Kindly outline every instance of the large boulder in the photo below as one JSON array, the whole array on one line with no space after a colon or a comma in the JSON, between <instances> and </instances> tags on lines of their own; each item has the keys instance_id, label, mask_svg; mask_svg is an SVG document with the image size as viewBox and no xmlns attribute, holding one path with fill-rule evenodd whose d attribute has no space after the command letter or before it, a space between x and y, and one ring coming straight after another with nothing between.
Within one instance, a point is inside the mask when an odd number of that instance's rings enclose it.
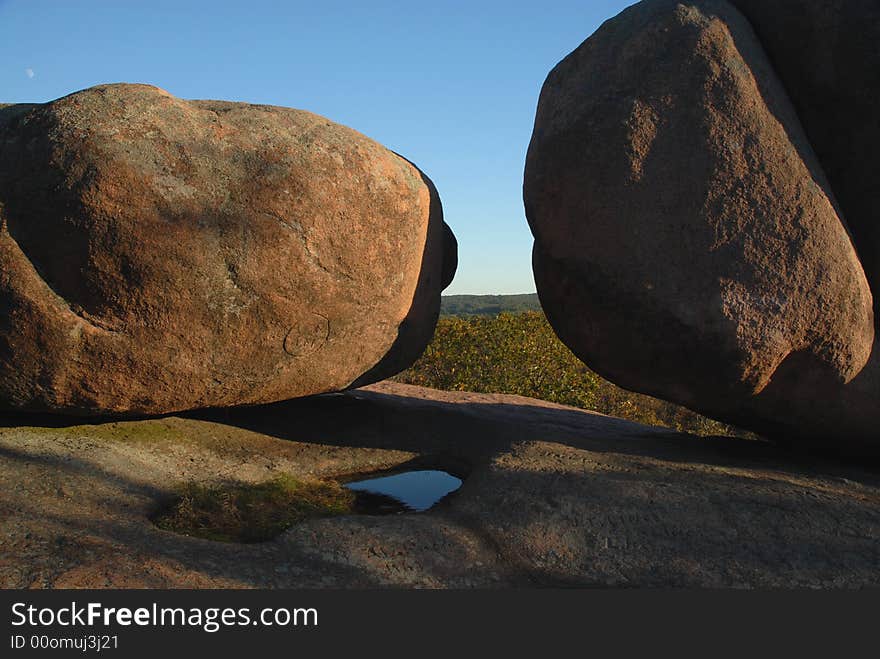
<instances>
[{"instance_id":1,"label":"large boulder","mask_svg":"<svg viewBox=\"0 0 880 659\"><path fill-rule=\"evenodd\" d=\"M607 23L551 71L542 90L525 172L524 195L527 216L535 238L534 271L542 303L558 335L592 368L624 387L675 401L712 416L775 436L826 439L832 434L856 441L875 441L878 393L877 358L871 359L874 331L871 290L829 184L787 94L748 21L731 5L720 0L650 0L635 5Z\"/></svg>"},{"instance_id":2,"label":"large boulder","mask_svg":"<svg viewBox=\"0 0 880 659\"><path fill-rule=\"evenodd\" d=\"M430 339L439 310L440 292L455 271L455 242L443 220L439 197L431 182L411 163L353 130L307 112L285 108L214 101L184 101L152 86L121 84L95 87L42 105L0 107L0 407L80 414L153 414L195 408L261 403L336 390L387 376L416 360Z\"/></svg>"},{"instance_id":3,"label":"large boulder","mask_svg":"<svg viewBox=\"0 0 880 659\"><path fill-rule=\"evenodd\" d=\"M749 20L786 90L841 206L872 291L880 290L880 171L876 161L880 148L880 123L877 104L880 91L880 2L874 0L730 0ZM880 295L875 295L875 321L880 319Z\"/></svg>"}]
</instances>

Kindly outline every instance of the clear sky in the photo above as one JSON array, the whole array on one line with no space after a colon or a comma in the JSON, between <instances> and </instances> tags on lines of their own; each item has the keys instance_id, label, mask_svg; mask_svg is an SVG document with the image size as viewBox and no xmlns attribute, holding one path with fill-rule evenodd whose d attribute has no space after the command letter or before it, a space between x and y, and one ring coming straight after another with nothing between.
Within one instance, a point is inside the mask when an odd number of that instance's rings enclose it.
<instances>
[{"instance_id":1,"label":"clear sky","mask_svg":"<svg viewBox=\"0 0 880 659\"><path fill-rule=\"evenodd\" d=\"M390 2L381 0L340 2L333 0L285 1L45 0L0 0L0 102L44 102L102 82L140 82L156 85L179 97L236 100L306 109L352 127L412 160L434 181L440 193L446 218L459 240L459 271L447 293L515 293L535 291L530 262L531 238L524 216L521 193L523 167L540 87L549 70L603 22L633 2L624 0Z\"/></svg>"}]
</instances>

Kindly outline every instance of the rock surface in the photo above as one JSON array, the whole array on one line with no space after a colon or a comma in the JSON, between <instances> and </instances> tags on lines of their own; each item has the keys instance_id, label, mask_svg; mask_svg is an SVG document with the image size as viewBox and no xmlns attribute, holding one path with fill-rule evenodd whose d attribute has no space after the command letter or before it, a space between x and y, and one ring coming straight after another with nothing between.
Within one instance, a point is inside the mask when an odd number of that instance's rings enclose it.
<instances>
[{"instance_id":1,"label":"rock surface","mask_svg":"<svg viewBox=\"0 0 880 659\"><path fill-rule=\"evenodd\" d=\"M875 444L880 386L875 355L872 293L829 184L787 94L748 21L731 5L720 0L650 0L635 5L607 23L551 71L543 87L526 165L523 199L535 239L534 270L542 305L560 338L593 369L621 386L680 403L714 417L773 436Z\"/></svg>"},{"instance_id":2,"label":"rock surface","mask_svg":"<svg viewBox=\"0 0 880 659\"><path fill-rule=\"evenodd\" d=\"M880 206L880 169L876 164L876 155L880 150L880 122L878 118L877 102L880 86L880 4L872 0L732 0L753 26L792 102L841 206L872 291L880 290L880 221L877 210ZM880 295L875 295L875 319L880 318Z\"/></svg>"},{"instance_id":3,"label":"rock surface","mask_svg":"<svg viewBox=\"0 0 880 659\"><path fill-rule=\"evenodd\" d=\"M95 87L46 104L0 107L0 407L70 413L166 413L184 409L259 403L336 390L386 377L414 362L431 338L439 307L439 294L455 271L455 241L443 221L440 200L431 182L412 164L355 131L308 112L284 108L217 101L183 101L151 86L121 84Z\"/></svg>"},{"instance_id":4,"label":"rock surface","mask_svg":"<svg viewBox=\"0 0 880 659\"><path fill-rule=\"evenodd\" d=\"M444 392L382 382L361 390L258 407L153 420L84 425L45 427L46 420L8 415L0 428L0 587L158 587L276 587L280 588L602 586L640 587L856 587L880 585L880 473L876 464L853 465L784 452L768 443L727 438L699 438L516 396ZM323 478L395 466L417 457L453 460L470 470L460 491L427 513L390 516L348 516L303 522L270 542L246 545L228 544L176 535L154 527L148 519L179 481L267 480L281 472Z\"/></svg>"}]
</instances>

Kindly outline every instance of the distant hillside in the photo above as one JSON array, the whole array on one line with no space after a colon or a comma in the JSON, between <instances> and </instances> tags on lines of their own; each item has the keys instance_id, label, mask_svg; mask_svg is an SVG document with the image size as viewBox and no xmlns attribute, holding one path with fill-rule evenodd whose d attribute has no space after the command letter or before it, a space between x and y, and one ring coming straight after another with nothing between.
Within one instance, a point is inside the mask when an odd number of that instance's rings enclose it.
<instances>
[{"instance_id":1,"label":"distant hillside","mask_svg":"<svg viewBox=\"0 0 880 659\"><path fill-rule=\"evenodd\" d=\"M450 295L441 297L441 315L454 316L492 316L504 312L540 311L541 307L536 293L530 294L504 295Z\"/></svg>"}]
</instances>

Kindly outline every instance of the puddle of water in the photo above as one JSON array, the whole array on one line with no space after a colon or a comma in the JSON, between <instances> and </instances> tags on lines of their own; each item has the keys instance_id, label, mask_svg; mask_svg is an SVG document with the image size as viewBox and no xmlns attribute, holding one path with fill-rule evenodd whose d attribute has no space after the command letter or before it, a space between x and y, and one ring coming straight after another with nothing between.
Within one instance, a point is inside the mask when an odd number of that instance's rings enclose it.
<instances>
[{"instance_id":1,"label":"puddle of water","mask_svg":"<svg viewBox=\"0 0 880 659\"><path fill-rule=\"evenodd\" d=\"M400 503L407 510L421 512L430 508L444 497L461 486L462 480L444 471L438 470L414 470L348 483L344 486L353 491L390 498Z\"/></svg>"}]
</instances>

